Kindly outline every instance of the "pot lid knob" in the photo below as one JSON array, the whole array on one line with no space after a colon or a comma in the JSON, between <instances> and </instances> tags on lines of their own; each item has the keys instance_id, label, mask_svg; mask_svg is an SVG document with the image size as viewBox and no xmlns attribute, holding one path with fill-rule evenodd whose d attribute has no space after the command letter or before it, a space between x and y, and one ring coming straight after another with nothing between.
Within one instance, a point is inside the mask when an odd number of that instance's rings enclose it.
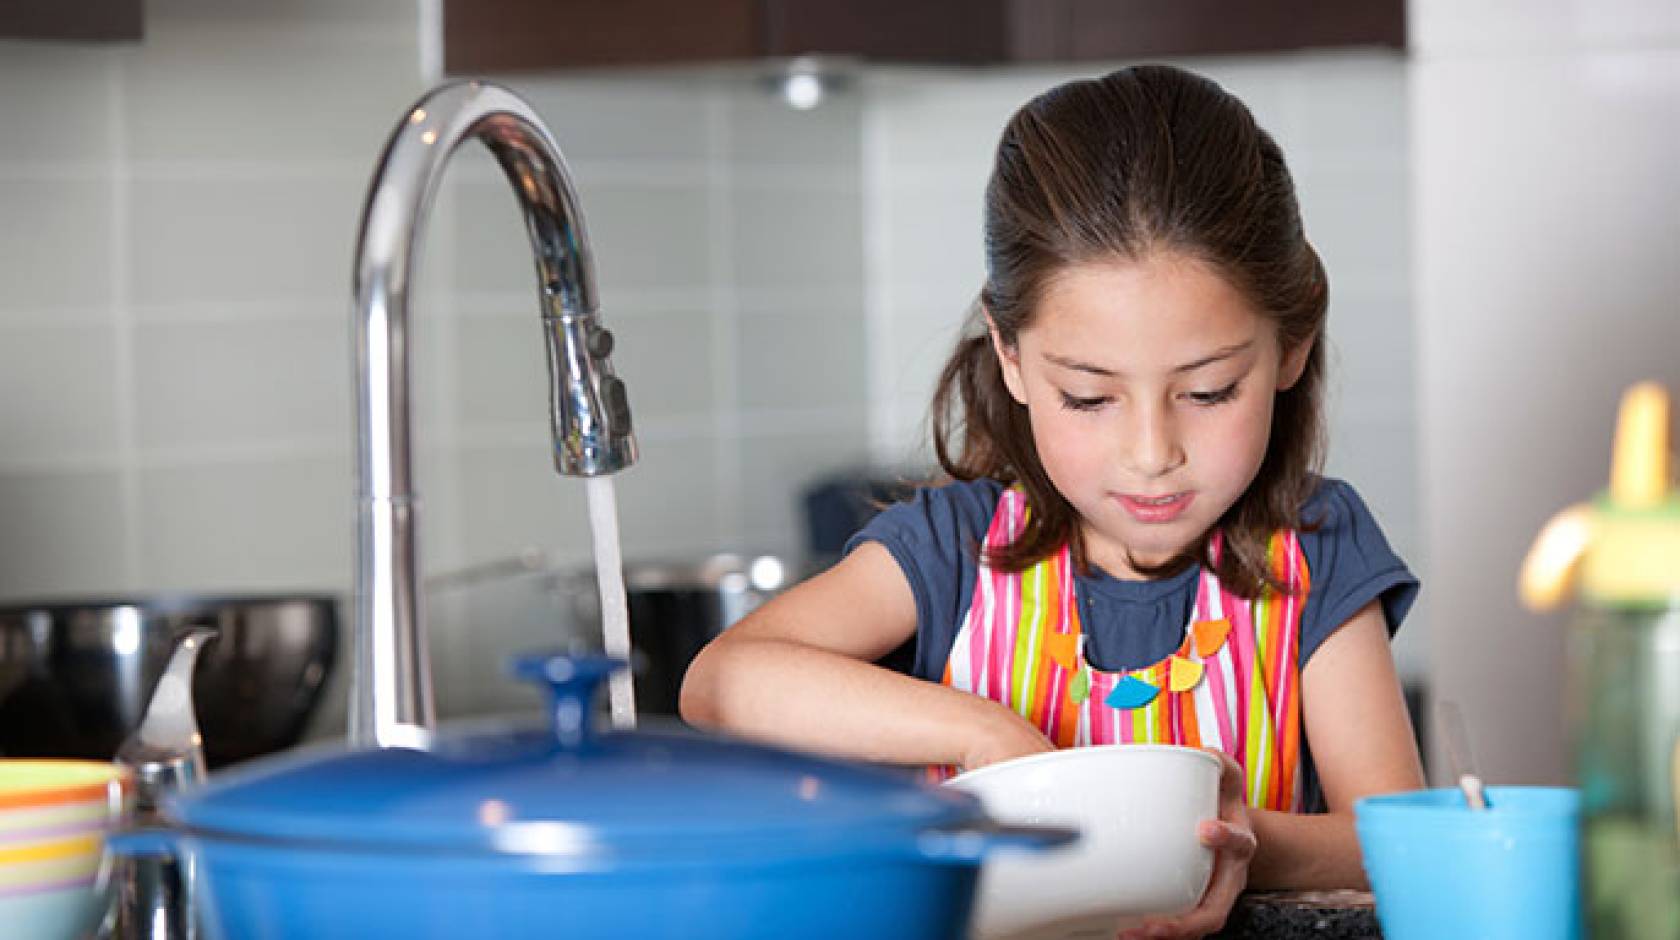
<instances>
[{"instance_id":1,"label":"pot lid knob","mask_svg":"<svg viewBox=\"0 0 1680 940\"><path fill-rule=\"evenodd\" d=\"M547 689L550 695L552 729L562 748L578 750L588 747L594 736L592 705L597 690L613 673L627 665L622 659L605 656L550 654L526 654L514 658L511 670L514 676Z\"/></svg>"}]
</instances>

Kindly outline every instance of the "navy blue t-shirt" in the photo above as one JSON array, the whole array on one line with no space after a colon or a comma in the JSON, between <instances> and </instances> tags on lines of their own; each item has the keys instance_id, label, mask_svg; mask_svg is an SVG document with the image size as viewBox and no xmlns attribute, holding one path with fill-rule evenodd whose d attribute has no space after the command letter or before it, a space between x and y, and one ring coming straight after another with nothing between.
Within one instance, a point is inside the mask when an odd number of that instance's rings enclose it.
<instances>
[{"instance_id":1,"label":"navy blue t-shirt","mask_svg":"<svg viewBox=\"0 0 1680 940\"><path fill-rule=\"evenodd\" d=\"M919 490L910 500L885 509L847 542L846 552L865 541L878 541L892 554L912 587L918 614L913 675L940 682L953 643L970 604L978 571L978 554L1004 486L999 481L984 479ZM1319 528L1298 534L1312 582L1301 619L1298 666L1302 668L1325 639L1374 598L1380 600L1392 636L1415 600L1420 583L1391 548L1360 496L1344 481L1322 478L1301 517ZM1146 667L1173 653L1182 642L1194 600L1201 565L1191 565L1173 577L1157 580L1121 580L1093 567L1087 575L1073 574L1087 658L1093 667L1112 672ZM1309 755L1305 756L1309 810L1323 804Z\"/></svg>"}]
</instances>

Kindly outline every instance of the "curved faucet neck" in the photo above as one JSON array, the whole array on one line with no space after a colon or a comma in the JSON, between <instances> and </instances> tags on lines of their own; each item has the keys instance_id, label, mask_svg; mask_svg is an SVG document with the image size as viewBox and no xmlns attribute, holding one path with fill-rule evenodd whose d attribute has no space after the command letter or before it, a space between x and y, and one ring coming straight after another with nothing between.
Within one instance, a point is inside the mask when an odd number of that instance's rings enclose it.
<instances>
[{"instance_id":1,"label":"curved faucet neck","mask_svg":"<svg viewBox=\"0 0 1680 940\"><path fill-rule=\"evenodd\" d=\"M455 82L434 89L406 113L392 133L370 183L359 230L355 274L356 443L358 512L354 673L350 706L350 737L352 744L405 745L422 741L435 719L416 548L418 501L412 478L410 361L412 357L409 298L426 218L450 155L469 137L488 146L515 192L532 245L550 374L550 407L556 469L563 474L586 477L615 472L636 461L626 390L610 368L611 337L598 323L593 262L580 206L560 150L532 107L508 90L481 82Z\"/></svg>"}]
</instances>

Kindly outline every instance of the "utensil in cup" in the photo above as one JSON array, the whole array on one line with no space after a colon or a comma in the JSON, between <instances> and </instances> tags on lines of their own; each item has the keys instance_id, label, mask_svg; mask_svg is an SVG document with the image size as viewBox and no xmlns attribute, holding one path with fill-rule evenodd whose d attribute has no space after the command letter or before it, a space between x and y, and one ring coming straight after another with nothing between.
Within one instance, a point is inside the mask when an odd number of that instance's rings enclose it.
<instances>
[{"instance_id":1,"label":"utensil in cup","mask_svg":"<svg viewBox=\"0 0 1680 940\"><path fill-rule=\"evenodd\" d=\"M1460 790L1464 793L1467 805L1474 810L1484 810L1488 808L1485 785L1477 767L1469 741L1466 723L1456 702L1452 700L1442 700L1437 707L1441 724L1445 732L1449 761L1454 778Z\"/></svg>"}]
</instances>

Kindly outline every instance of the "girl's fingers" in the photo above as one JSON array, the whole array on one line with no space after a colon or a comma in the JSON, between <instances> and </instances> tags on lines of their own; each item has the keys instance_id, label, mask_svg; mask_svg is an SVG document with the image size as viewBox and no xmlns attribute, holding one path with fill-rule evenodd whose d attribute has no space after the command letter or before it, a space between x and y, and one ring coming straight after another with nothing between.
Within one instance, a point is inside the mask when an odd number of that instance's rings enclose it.
<instances>
[{"instance_id":1,"label":"girl's fingers","mask_svg":"<svg viewBox=\"0 0 1680 940\"><path fill-rule=\"evenodd\" d=\"M1223 828L1240 844L1246 847L1246 855L1237 854L1239 850L1226 849L1218 853L1209 887L1197 908L1180 920L1180 926L1190 928L1191 932L1185 935L1199 937L1222 929L1228 914L1247 882L1248 869L1247 860L1253 853L1253 835L1222 824Z\"/></svg>"},{"instance_id":2,"label":"girl's fingers","mask_svg":"<svg viewBox=\"0 0 1680 940\"><path fill-rule=\"evenodd\" d=\"M1128 938L1200 938L1222 929L1230 911L1247 882L1247 862L1255 852L1256 840L1251 831L1222 822L1209 820L1198 827L1204 843L1217 850L1215 866L1207 889L1200 903L1194 910L1175 918L1152 919L1121 936Z\"/></svg>"},{"instance_id":3,"label":"girl's fingers","mask_svg":"<svg viewBox=\"0 0 1680 940\"><path fill-rule=\"evenodd\" d=\"M1221 765L1220 788L1221 799L1242 798L1245 779L1243 768L1231 755L1216 747L1207 747L1203 749L1219 758Z\"/></svg>"},{"instance_id":4,"label":"girl's fingers","mask_svg":"<svg viewBox=\"0 0 1680 940\"><path fill-rule=\"evenodd\" d=\"M1226 854L1237 860L1245 862L1251 860L1257 849L1257 840L1252 831L1218 820L1204 820L1198 827L1198 838L1204 846Z\"/></svg>"}]
</instances>

